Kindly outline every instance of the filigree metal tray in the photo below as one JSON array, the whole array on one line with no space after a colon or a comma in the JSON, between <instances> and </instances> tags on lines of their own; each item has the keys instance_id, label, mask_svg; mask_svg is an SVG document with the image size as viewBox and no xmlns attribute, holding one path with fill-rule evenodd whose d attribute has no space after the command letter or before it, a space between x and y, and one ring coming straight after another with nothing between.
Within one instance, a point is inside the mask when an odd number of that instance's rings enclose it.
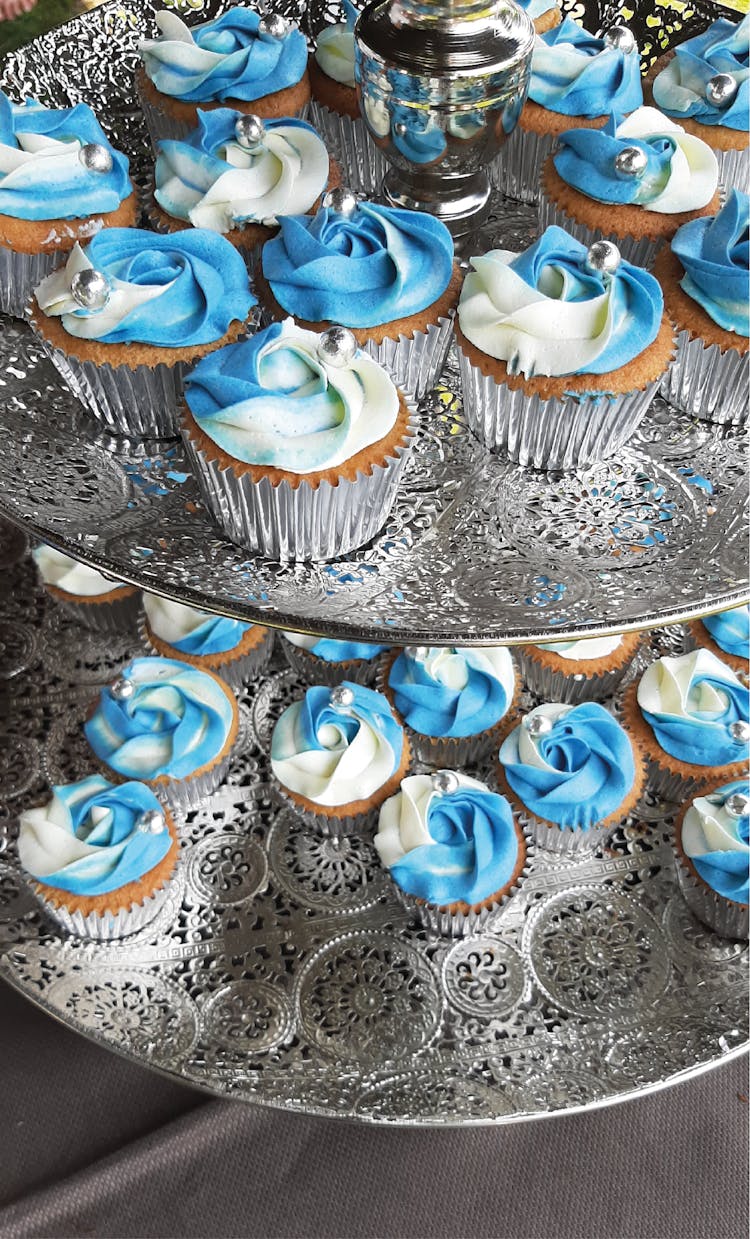
<instances>
[{"instance_id":1,"label":"filigree metal tray","mask_svg":"<svg viewBox=\"0 0 750 1239\"><path fill-rule=\"evenodd\" d=\"M48 797L48 784L84 776L92 768L79 725L98 685L113 678L135 644L90 638L39 591L21 532L0 522L0 565L9 584L7 600L0 599L0 675L6 682L10 708L0 745L0 975L75 1030L135 1060L217 1093L305 1112L400 1124L505 1123L610 1104L686 1078L742 1051L747 1039L747 945L712 936L693 919L676 888L666 807L647 801L591 860L567 864L537 852L530 877L490 931L452 943L414 928L395 900L369 840L356 836L337 842L306 829L275 795L266 756L272 721L300 687L277 654L270 675L241 695L242 739L226 783L205 807L179 819L183 858L171 898L153 925L127 941L105 946L61 938L44 918L20 877L15 850L17 812ZM654 651L679 650L683 631L672 627L652 634Z\"/></svg>"},{"instance_id":2,"label":"filigree metal tray","mask_svg":"<svg viewBox=\"0 0 750 1239\"><path fill-rule=\"evenodd\" d=\"M2 438L0 510L52 543L127 580L201 606L286 627L373 639L435 644L552 639L563 630L578 635L665 623L742 601L747 592L745 447L741 435L682 417L658 399L634 441L614 459L573 476L546 476L494 459L473 441L462 419L455 368L449 359L444 378L447 385L424 402L420 441L389 523L372 545L344 560L322 565L283 567L248 557L220 535L202 508L181 448L114 440L78 407L21 323L5 320L0 341L0 434ZM108 4L7 58L0 82L16 98L30 92L51 103L85 99L96 107L115 139L131 153L138 176L146 175L146 138L131 86L137 41L152 27L155 4L145 0ZM534 229L533 213L498 200L493 217L476 246L526 244ZM172 7L213 13L221 4L175 0ZM611 4L589 16L590 28L617 15ZM314 23L331 15L319 4ZM292 0L281 7L300 16Z\"/></svg>"}]
</instances>

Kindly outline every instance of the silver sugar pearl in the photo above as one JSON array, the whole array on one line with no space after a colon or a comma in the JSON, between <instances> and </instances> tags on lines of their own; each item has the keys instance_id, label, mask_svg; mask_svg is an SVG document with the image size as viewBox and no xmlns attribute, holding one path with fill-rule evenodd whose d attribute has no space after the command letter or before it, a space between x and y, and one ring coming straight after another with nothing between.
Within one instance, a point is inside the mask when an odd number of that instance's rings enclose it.
<instances>
[{"instance_id":1,"label":"silver sugar pearl","mask_svg":"<svg viewBox=\"0 0 750 1239\"><path fill-rule=\"evenodd\" d=\"M166 827L166 823L164 815L158 810L153 809L144 811L137 820L137 828L140 832L148 834L158 834L163 832Z\"/></svg>"},{"instance_id":2,"label":"silver sugar pearl","mask_svg":"<svg viewBox=\"0 0 750 1239\"><path fill-rule=\"evenodd\" d=\"M81 163L87 170L103 174L111 171L113 164L113 159L109 150L103 145L96 143L90 143L81 147L78 157Z\"/></svg>"},{"instance_id":3,"label":"silver sugar pearl","mask_svg":"<svg viewBox=\"0 0 750 1239\"><path fill-rule=\"evenodd\" d=\"M330 705L336 710L349 708L354 704L355 696L353 690L346 685L341 684L334 687L330 693Z\"/></svg>"},{"instance_id":4,"label":"silver sugar pearl","mask_svg":"<svg viewBox=\"0 0 750 1239\"><path fill-rule=\"evenodd\" d=\"M728 797L724 803L724 807L728 815L734 818L739 818L745 816L750 815L750 797L740 792L735 792Z\"/></svg>"},{"instance_id":5,"label":"silver sugar pearl","mask_svg":"<svg viewBox=\"0 0 750 1239\"><path fill-rule=\"evenodd\" d=\"M354 192L345 187L336 187L327 192L323 199L323 206L346 218L350 218L358 208L358 197Z\"/></svg>"},{"instance_id":6,"label":"silver sugar pearl","mask_svg":"<svg viewBox=\"0 0 750 1239\"><path fill-rule=\"evenodd\" d=\"M585 265L590 271L601 274L613 274L619 267L621 260L620 252L616 245L606 240L600 240L594 242L588 249L585 259Z\"/></svg>"},{"instance_id":7,"label":"silver sugar pearl","mask_svg":"<svg viewBox=\"0 0 750 1239\"><path fill-rule=\"evenodd\" d=\"M119 676L109 687L109 692L111 697L118 701L126 701L131 699L135 692L135 685L133 681L124 676Z\"/></svg>"},{"instance_id":8,"label":"silver sugar pearl","mask_svg":"<svg viewBox=\"0 0 750 1239\"><path fill-rule=\"evenodd\" d=\"M243 148L250 149L258 146L263 140L265 136L265 126L263 121L259 116L252 114L242 114L237 120L234 127L236 140Z\"/></svg>"},{"instance_id":9,"label":"silver sugar pearl","mask_svg":"<svg viewBox=\"0 0 750 1239\"><path fill-rule=\"evenodd\" d=\"M646 170L648 161L646 153L640 148L636 146L628 146L619 151L615 158L614 166L616 175L621 179L640 178Z\"/></svg>"},{"instance_id":10,"label":"silver sugar pearl","mask_svg":"<svg viewBox=\"0 0 750 1239\"><path fill-rule=\"evenodd\" d=\"M459 781L456 773L450 770L440 770L432 774L431 778L433 789L438 793L442 795L450 794L456 791L459 786Z\"/></svg>"},{"instance_id":11,"label":"silver sugar pearl","mask_svg":"<svg viewBox=\"0 0 750 1239\"><path fill-rule=\"evenodd\" d=\"M267 14L260 18L258 29L260 35L271 37L275 39L280 39L284 38L288 31L288 26L286 21L281 14Z\"/></svg>"},{"instance_id":12,"label":"silver sugar pearl","mask_svg":"<svg viewBox=\"0 0 750 1239\"><path fill-rule=\"evenodd\" d=\"M740 85L733 75L726 73L719 73L711 78L707 83L705 89L706 100L714 107L722 109L730 106L736 97Z\"/></svg>"},{"instance_id":13,"label":"silver sugar pearl","mask_svg":"<svg viewBox=\"0 0 750 1239\"><path fill-rule=\"evenodd\" d=\"M744 745L750 741L750 723L743 721L734 721L729 728L729 734L734 743L738 745Z\"/></svg>"},{"instance_id":14,"label":"silver sugar pearl","mask_svg":"<svg viewBox=\"0 0 750 1239\"><path fill-rule=\"evenodd\" d=\"M329 328L320 335L318 343L318 354L321 361L336 368L342 368L350 365L357 352L357 343L353 333L346 328L337 325Z\"/></svg>"},{"instance_id":15,"label":"silver sugar pearl","mask_svg":"<svg viewBox=\"0 0 750 1239\"><path fill-rule=\"evenodd\" d=\"M636 50L636 41L631 31L628 27L621 25L615 25L603 34L603 40L607 46L623 53L628 54Z\"/></svg>"},{"instance_id":16,"label":"silver sugar pearl","mask_svg":"<svg viewBox=\"0 0 750 1239\"><path fill-rule=\"evenodd\" d=\"M523 726L530 736L537 737L547 734L553 729L553 722L548 716L540 714L528 715L523 718Z\"/></svg>"},{"instance_id":17,"label":"silver sugar pearl","mask_svg":"<svg viewBox=\"0 0 750 1239\"><path fill-rule=\"evenodd\" d=\"M92 268L88 268L77 272L71 279L71 294L78 305L87 310L97 311L105 308L109 300L111 292L111 286L106 276Z\"/></svg>"}]
</instances>

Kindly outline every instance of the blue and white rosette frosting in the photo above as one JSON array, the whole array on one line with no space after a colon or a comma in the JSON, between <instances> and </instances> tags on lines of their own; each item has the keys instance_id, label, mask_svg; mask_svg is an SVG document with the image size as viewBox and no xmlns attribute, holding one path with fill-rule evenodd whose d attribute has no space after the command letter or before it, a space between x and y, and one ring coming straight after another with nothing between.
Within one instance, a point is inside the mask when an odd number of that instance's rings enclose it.
<instances>
[{"instance_id":1,"label":"blue and white rosette frosting","mask_svg":"<svg viewBox=\"0 0 750 1239\"><path fill-rule=\"evenodd\" d=\"M369 823L389 791L401 764L407 742L402 728L393 716L389 703L382 694L350 680L334 686L314 686L307 689L302 699L285 709L274 727L271 744L271 766L282 793L298 811L311 820L326 834L347 833ZM328 813L301 806L294 795L332 812ZM368 809L355 811L352 807L363 802L369 804Z\"/></svg>"},{"instance_id":2,"label":"blue and white rosette frosting","mask_svg":"<svg viewBox=\"0 0 750 1239\"><path fill-rule=\"evenodd\" d=\"M518 888L528 870L531 848L515 823L507 800L479 781L454 770L442 770L436 773L409 776L402 780L399 791L382 805L374 845L393 880L396 894L405 907L432 931L456 936L477 930L496 914Z\"/></svg>"},{"instance_id":3,"label":"blue and white rosette frosting","mask_svg":"<svg viewBox=\"0 0 750 1239\"><path fill-rule=\"evenodd\" d=\"M371 643L308 636L290 631L283 631L281 644L284 655L291 668L307 683L335 685L345 679L368 685L374 685L381 656L390 646Z\"/></svg>"},{"instance_id":4,"label":"blue and white rosette frosting","mask_svg":"<svg viewBox=\"0 0 750 1239\"><path fill-rule=\"evenodd\" d=\"M196 665L215 670L226 683L238 690L251 675L255 675L267 665L273 648L273 635L269 629L205 611L149 593L143 592L143 615L139 628L139 635L149 651L158 654L162 653L153 642L155 638L167 645L179 656L185 655L198 660ZM250 629L255 629L259 641L243 652L237 649Z\"/></svg>"},{"instance_id":5,"label":"blue and white rosette frosting","mask_svg":"<svg viewBox=\"0 0 750 1239\"><path fill-rule=\"evenodd\" d=\"M95 569L72 558L43 543L31 552L43 585L62 591L65 597L61 599L56 593L51 596L57 606L83 626L97 632L120 636L135 629L140 601L140 593L135 587L104 576ZM103 595L114 595L106 601L101 600Z\"/></svg>"},{"instance_id":6,"label":"blue and white rosette frosting","mask_svg":"<svg viewBox=\"0 0 750 1239\"><path fill-rule=\"evenodd\" d=\"M337 323L361 333L362 347L390 372L399 386L418 399L435 384L444 361L452 334L453 311L438 317L424 328L377 343L366 338L368 330L422 313L444 295L453 276L454 250L452 237L442 222L427 214L362 201L349 213L326 205L313 216L282 217L279 234L264 245L262 260L263 274L280 309L309 324Z\"/></svg>"},{"instance_id":7,"label":"blue and white rosette frosting","mask_svg":"<svg viewBox=\"0 0 750 1239\"><path fill-rule=\"evenodd\" d=\"M686 328L678 334L677 355L661 385L662 394L675 407L699 418L720 424L740 425L746 420L748 409L747 397L750 356L744 346L750 333L750 243L747 236L750 223L750 200L748 194L732 189L720 211L714 216L689 221L678 230L672 242L672 251L683 269L680 287L726 334L726 344L707 343Z\"/></svg>"},{"instance_id":8,"label":"blue and white rosette frosting","mask_svg":"<svg viewBox=\"0 0 750 1239\"><path fill-rule=\"evenodd\" d=\"M676 852L679 884L687 903L697 917L716 932L726 937L747 938L749 926L748 909L748 893L750 873L750 781L745 777L703 791L688 803L677 829Z\"/></svg>"},{"instance_id":9,"label":"blue and white rosette frosting","mask_svg":"<svg viewBox=\"0 0 750 1239\"><path fill-rule=\"evenodd\" d=\"M223 780L232 758L232 738L237 728L237 707L232 691L220 678L180 661L161 657L134 658L111 685L103 688L96 707L84 725L84 733L94 754L105 767L125 779L138 779L156 787L167 803L183 810L193 808Z\"/></svg>"},{"instance_id":10,"label":"blue and white rosette frosting","mask_svg":"<svg viewBox=\"0 0 750 1239\"><path fill-rule=\"evenodd\" d=\"M705 617L700 622L713 642L726 654L747 664L750 659L750 604L743 605L716 613Z\"/></svg>"},{"instance_id":11,"label":"blue and white rosette frosting","mask_svg":"<svg viewBox=\"0 0 750 1239\"><path fill-rule=\"evenodd\" d=\"M167 350L194 349L197 355L222 339L234 322L245 322L255 301L243 258L225 238L205 229L160 236L150 230L110 228L97 235L84 249L75 245L65 265L42 281L35 293L37 308L31 317L53 363L86 409L117 433L154 437L175 437L178 433L177 412L182 393L183 361L134 366L87 361L76 355L76 341L94 341L104 345L136 344ZM51 344L44 333L44 317L59 317L71 343L63 350Z\"/></svg>"},{"instance_id":12,"label":"blue and white rosette frosting","mask_svg":"<svg viewBox=\"0 0 750 1239\"><path fill-rule=\"evenodd\" d=\"M627 442L647 412L661 378L620 396L607 391L605 375L626 365L652 345L662 327L663 297L659 283L647 272L619 258L618 251L607 248L604 263L595 249L590 249L554 225L523 253L497 250L473 258L459 299L458 322L465 339L484 355L505 363L510 377L592 375L591 391L570 390L561 397L544 398L485 375L459 346L458 353L466 417L473 431L490 450L500 451L519 463L543 469L569 469L602 459Z\"/></svg>"},{"instance_id":13,"label":"blue and white rosette frosting","mask_svg":"<svg viewBox=\"0 0 750 1239\"><path fill-rule=\"evenodd\" d=\"M164 860L175 845L163 807L148 787L134 780L116 786L101 776L92 776L78 783L54 787L52 798L46 805L21 813L18 843L19 859L45 909L69 932L102 941L133 933L154 919L168 895L168 884L118 910L86 913L65 906L59 893L68 891L73 897L98 898L112 893L116 907L118 893L126 886L142 879ZM45 898L45 886L54 890L55 898Z\"/></svg>"},{"instance_id":14,"label":"blue and white rosette frosting","mask_svg":"<svg viewBox=\"0 0 750 1239\"><path fill-rule=\"evenodd\" d=\"M500 771L520 807L521 820L537 844L558 853L591 852L627 812L644 781L642 762L623 726L601 705L591 701L575 706L558 703L543 704L530 711L502 743L499 753Z\"/></svg>"}]
</instances>

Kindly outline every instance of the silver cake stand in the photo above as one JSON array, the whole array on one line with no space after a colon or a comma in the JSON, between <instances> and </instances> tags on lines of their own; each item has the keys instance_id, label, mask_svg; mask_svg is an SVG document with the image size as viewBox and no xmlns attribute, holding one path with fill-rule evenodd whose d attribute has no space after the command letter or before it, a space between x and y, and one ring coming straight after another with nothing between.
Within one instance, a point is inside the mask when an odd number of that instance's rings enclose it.
<instances>
[{"instance_id":1,"label":"silver cake stand","mask_svg":"<svg viewBox=\"0 0 750 1239\"><path fill-rule=\"evenodd\" d=\"M19 872L15 846L18 812L47 798L49 786L91 772L80 723L92 699L137 649L137 634L119 643L82 634L39 590L27 553L29 536L46 540L121 577L182 600L277 625L396 642L483 643L652 627L644 658L683 649L684 630L672 621L742 600L747 586L742 510L746 493L741 436L678 417L658 401L637 440L614 460L577 476L546 477L487 458L465 432L449 360L443 387L426 402L422 439L393 519L375 544L344 562L284 569L251 559L220 537L196 502L197 492L179 447L114 441L78 410L22 324L7 319L0 344L1 506L13 523L0 523L0 564L10 589L0 603L0 670L11 708L0 726L0 975L50 1013L111 1049L212 1092L305 1112L400 1124L506 1123L611 1104L695 1075L743 1051L747 1043L747 946L710 935L690 915L677 889L669 840L672 807L646 798L592 859L570 862L537 853L530 879L488 932L453 942L417 930L399 907L367 838L330 841L305 830L275 796L267 759L270 728L299 688L278 654L268 674L241 695L242 738L226 782L204 807L180 819L181 861L170 901L154 924L130 939L105 946L61 938L39 911ZM108 100L113 135L143 162L144 137L129 91L136 42L154 14L147 0L107 5L8 59L1 84L17 97L29 92L49 101ZM529 213L496 201L485 237L523 244L534 227Z\"/></svg>"}]
</instances>

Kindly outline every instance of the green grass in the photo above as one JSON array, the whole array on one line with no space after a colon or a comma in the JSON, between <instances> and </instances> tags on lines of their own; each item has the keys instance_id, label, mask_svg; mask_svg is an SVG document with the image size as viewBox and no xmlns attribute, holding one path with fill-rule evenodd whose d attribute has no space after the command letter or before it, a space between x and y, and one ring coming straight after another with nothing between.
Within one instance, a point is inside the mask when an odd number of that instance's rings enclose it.
<instances>
[{"instance_id":1,"label":"green grass","mask_svg":"<svg viewBox=\"0 0 750 1239\"><path fill-rule=\"evenodd\" d=\"M10 21L0 22L0 56L12 51L50 29L67 21L80 11L77 0L37 0L36 7L30 12Z\"/></svg>"}]
</instances>

